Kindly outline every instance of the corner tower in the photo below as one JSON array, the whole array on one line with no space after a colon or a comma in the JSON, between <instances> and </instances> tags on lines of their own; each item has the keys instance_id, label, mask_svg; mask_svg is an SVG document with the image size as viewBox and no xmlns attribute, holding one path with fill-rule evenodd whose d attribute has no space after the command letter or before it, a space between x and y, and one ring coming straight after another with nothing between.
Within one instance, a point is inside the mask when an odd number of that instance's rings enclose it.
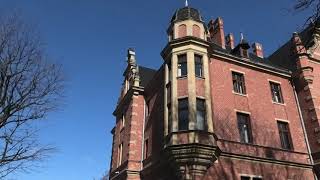
<instances>
[{"instance_id":1,"label":"corner tower","mask_svg":"<svg viewBox=\"0 0 320 180\"><path fill-rule=\"evenodd\" d=\"M208 30L198 10L187 6L177 10L174 14L167 32L169 41L167 45L162 52L162 56L164 60L165 71L164 100L164 147L169 166L175 170L176 176L182 179L201 179L210 165L217 159L220 151L216 144L216 138L213 127L209 73L209 59L208 55L209 43L206 38L209 37Z\"/></svg>"}]
</instances>

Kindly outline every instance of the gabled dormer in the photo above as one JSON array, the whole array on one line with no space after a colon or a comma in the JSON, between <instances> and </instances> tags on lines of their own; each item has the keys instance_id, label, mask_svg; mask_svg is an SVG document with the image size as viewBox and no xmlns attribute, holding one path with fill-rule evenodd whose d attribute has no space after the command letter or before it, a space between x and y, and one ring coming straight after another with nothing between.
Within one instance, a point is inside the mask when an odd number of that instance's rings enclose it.
<instances>
[{"instance_id":1,"label":"gabled dormer","mask_svg":"<svg viewBox=\"0 0 320 180\"><path fill-rule=\"evenodd\" d=\"M233 53L240 56L244 58L248 58L249 60L249 52L250 46L248 42L244 39L243 34L241 34L241 39L239 44L233 49Z\"/></svg>"}]
</instances>

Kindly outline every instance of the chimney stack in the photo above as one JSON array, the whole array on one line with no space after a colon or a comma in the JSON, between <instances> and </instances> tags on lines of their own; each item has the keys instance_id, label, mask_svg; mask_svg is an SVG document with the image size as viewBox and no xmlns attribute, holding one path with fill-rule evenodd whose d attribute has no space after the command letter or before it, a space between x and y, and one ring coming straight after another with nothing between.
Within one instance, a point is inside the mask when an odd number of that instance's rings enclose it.
<instances>
[{"instance_id":1,"label":"chimney stack","mask_svg":"<svg viewBox=\"0 0 320 180\"><path fill-rule=\"evenodd\" d=\"M235 46L234 41L234 37L232 33L231 33L227 35L225 39L226 39L226 45L230 47L232 49L234 49Z\"/></svg>"},{"instance_id":2,"label":"chimney stack","mask_svg":"<svg viewBox=\"0 0 320 180\"><path fill-rule=\"evenodd\" d=\"M262 45L259 43L253 43L252 47L253 49L254 54L259 57L262 58L264 57Z\"/></svg>"},{"instance_id":3,"label":"chimney stack","mask_svg":"<svg viewBox=\"0 0 320 180\"><path fill-rule=\"evenodd\" d=\"M210 20L208 25L209 29L210 35L211 40L218 45L220 45L224 50L225 48L225 38L224 31L223 22L222 18L218 17L215 21L211 20Z\"/></svg>"}]
</instances>

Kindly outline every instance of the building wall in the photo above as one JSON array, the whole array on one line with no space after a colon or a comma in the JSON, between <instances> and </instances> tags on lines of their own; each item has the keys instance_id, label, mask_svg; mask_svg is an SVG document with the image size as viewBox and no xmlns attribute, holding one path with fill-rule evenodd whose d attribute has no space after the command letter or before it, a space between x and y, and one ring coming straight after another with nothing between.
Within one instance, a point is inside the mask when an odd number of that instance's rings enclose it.
<instances>
[{"instance_id":1,"label":"building wall","mask_svg":"<svg viewBox=\"0 0 320 180\"><path fill-rule=\"evenodd\" d=\"M204 177L205 180L240 180L240 175L255 177L262 177L263 179L272 180L309 180L314 179L312 170L310 169L299 168L291 166L285 166L276 164L268 163L257 162L244 160L221 157L218 162L213 164L213 166L209 169L207 173Z\"/></svg>"},{"instance_id":2,"label":"building wall","mask_svg":"<svg viewBox=\"0 0 320 180\"><path fill-rule=\"evenodd\" d=\"M265 72L264 71L246 67L225 61L221 59L216 58L211 60L210 69L210 74L212 97L215 131L220 139L239 142L239 134L237 125L236 112L240 112L249 113L251 122L253 139L253 144L277 148L281 148L281 146L277 124L277 120L288 122L291 133L294 149L294 151L307 153L306 145L304 141L304 138L298 111L292 87L289 78ZM232 79L232 71L240 72L244 74L247 95L240 95L233 92ZM269 81L272 81L280 83L284 100L284 104L281 104L273 102L270 87Z\"/></svg>"}]
</instances>

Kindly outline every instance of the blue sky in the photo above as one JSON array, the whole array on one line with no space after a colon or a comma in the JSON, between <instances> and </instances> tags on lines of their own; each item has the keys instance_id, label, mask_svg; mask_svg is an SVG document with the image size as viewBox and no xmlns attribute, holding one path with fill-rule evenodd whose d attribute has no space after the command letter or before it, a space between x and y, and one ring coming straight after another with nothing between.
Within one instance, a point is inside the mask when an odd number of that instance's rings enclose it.
<instances>
[{"instance_id":1,"label":"blue sky","mask_svg":"<svg viewBox=\"0 0 320 180\"><path fill-rule=\"evenodd\" d=\"M122 74L125 67L126 49L133 46L136 50L138 63L142 65L154 68L158 68L162 62L160 52L167 42L166 29L174 10L185 5L183 0L165 1L161 0L119 0L113 1L107 0L0 0L0 11L6 13L17 10L21 13L26 21L35 25L46 45L48 55L55 61L63 65L67 80L65 103L58 112L51 113L48 119L40 124L40 141L44 144L53 144L60 150L43 163L43 167L27 174L23 173L16 173L13 177L20 180L88 180L101 177L104 172L109 168L112 138L110 133L115 121L112 115L122 82ZM247 0L203 0L199 1L189 0L189 5L199 9L207 23L210 18L221 16L224 20L225 31L234 33L238 41L240 32L244 33L247 40L251 42L257 41L262 43L267 56L292 36L292 32L299 30L309 12L294 13L290 10L293 0L271 0L267 1Z\"/></svg>"}]
</instances>

